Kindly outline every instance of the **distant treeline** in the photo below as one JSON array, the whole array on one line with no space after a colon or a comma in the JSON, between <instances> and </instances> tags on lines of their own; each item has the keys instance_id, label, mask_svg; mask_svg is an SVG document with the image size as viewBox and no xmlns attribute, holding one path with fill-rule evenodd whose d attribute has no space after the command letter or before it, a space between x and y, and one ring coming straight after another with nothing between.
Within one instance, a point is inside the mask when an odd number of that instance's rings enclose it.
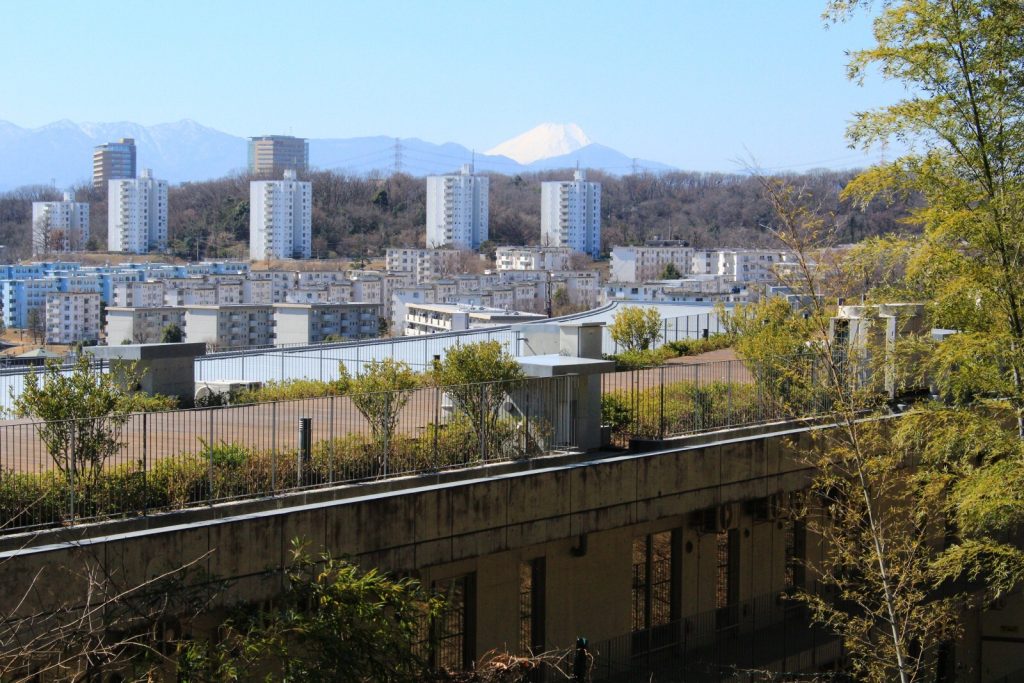
<instances>
[{"instance_id":1,"label":"distant treeline","mask_svg":"<svg viewBox=\"0 0 1024 683\"><path fill-rule=\"evenodd\" d=\"M685 172L615 176L590 171L587 179L602 182L603 244L606 250L617 244L640 244L649 239L685 239L695 246L754 246L774 244L766 227L774 223L769 206L762 197L758 180L747 175ZM304 178L313 182L313 255L320 258L378 256L389 246L423 246L425 210L425 179L402 174L380 179L345 175L331 172L312 172ZM248 251L250 176L239 176L172 186L169 193L169 235L171 251L183 258L247 257ZM506 176L490 174L490 237L494 245L540 243L540 182L570 178L571 171ZM839 193L856 172L823 170L785 176L789 181L811 193L822 210L833 213L840 228L839 239L846 243L905 228L900 221L906 214L906 205L874 205L864 212L839 200ZM0 194L0 245L7 246L0 258L24 258L30 254L31 201L60 199L60 193L49 187L31 186ZM77 188L77 200L91 202L91 249L106 249L107 195L88 186Z\"/></svg>"}]
</instances>

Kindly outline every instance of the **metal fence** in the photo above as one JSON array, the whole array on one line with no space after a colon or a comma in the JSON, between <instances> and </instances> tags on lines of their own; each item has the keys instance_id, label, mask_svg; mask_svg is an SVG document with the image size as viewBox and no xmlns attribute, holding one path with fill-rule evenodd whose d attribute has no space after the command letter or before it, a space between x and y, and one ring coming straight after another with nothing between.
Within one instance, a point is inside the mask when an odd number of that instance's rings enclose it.
<instances>
[{"instance_id":1,"label":"metal fence","mask_svg":"<svg viewBox=\"0 0 1024 683\"><path fill-rule=\"evenodd\" d=\"M649 368L609 373L602 376L602 402L603 422L611 427L613 443L627 447L632 439L655 440L694 433L759 424L798 417L811 417L825 413L829 405L827 391L785 395L787 382L804 373L809 381L799 383L802 387L814 386L814 358L794 358L785 368L786 376L779 376L779 369L772 368L750 369L741 359L692 363L676 363Z\"/></svg>"},{"instance_id":2,"label":"metal fence","mask_svg":"<svg viewBox=\"0 0 1024 683\"><path fill-rule=\"evenodd\" d=\"M13 409L14 399L23 392L25 384L25 376L32 372L40 372L44 369L40 366L25 367L20 366L0 369L0 420ZM109 364L104 360L93 360L90 364L91 369L101 372L106 372ZM69 375L75 366L75 360L63 360L62 365L62 374Z\"/></svg>"},{"instance_id":3,"label":"metal fence","mask_svg":"<svg viewBox=\"0 0 1024 683\"><path fill-rule=\"evenodd\" d=\"M519 340L515 332L507 327L495 330L482 330L469 333L449 333L411 337L402 337L308 346L292 349L275 349L263 351L224 352L197 358L195 364L196 381L237 380L268 382L300 379L333 380L338 378L340 364L344 363L349 373L357 374L365 363L390 358L408 363L413 368L421 369L429 366L435 356L444 356L451 347L482 341L498 341L513 355L519 355Z\"/></svg>"},{"instance_id":4,"label":"metal fence","mask_svg":"<svg viewBox=\"0 0 1024 683\"><path fill-rule=\"evenodd\" d=\"M427 368L435 356L443 357L451 347L482 341L499 341L512 355L521 355L525 351L520 335L507 326L496 329L303 346L294 348L277 347L269 349L219 352L195 359L196 381L239 380L264 382L303 379L326 381L338 379L340 363L344 364L349 373L357 374L365 363L390 358L403 361L417 369ZM659 344L685 339L697 339L725 330L716 311L664 319ZM603 332L603 352L616 353L618 348L606 326Z\"/></svg>"},{"instance_id":5,"label":"metal fence","mask_svg":"<svg viewBox=\"0 0 1024 683\"><path fill-rule=\"evenodd\" d=\"M482 341L499 341L512 355L521 355L525 350L521 337L508 326L491 329L418 336L300 345L280 345L216 351L195 359L194 368L196 382L225 380L254 382L283 381L302 379L329 381L337 379L340 373L339 367L342 362L350 374L358 374L365 363L390 358L404 361L415 369L427 369L435 356L444 356L450 347ZM696 339L720 332L724 329L716 311L664 319L658 345L682 339ZM0 416L10 410L13 398L20 394L24 386L24 376L34 368L18 368L0 369ZM603 331L602 345L604 353L617 353L619 349L606 326ZM97 367L105 371L105 366L97 362Z\"/></svg>"},{"instance_id":6,"label":"metal fence","mask_svg":"<svg viewBox=\"0 0 1024 683\"><path fill-rule=\"evenodd\" d=\"M844 654L841 638L813 625L804 606L779 594L766 594L736 604L668 622L605 641L591 644L590 650L594 658L592 681L614 680L624 683L727 681L742 683L757 681L800 680L800 673L818 672L839 662Z\"/></svg>"},{"instance_id":7,"label":"metal fence","mask_svg":"<svg viewBox=\"0 0 1024 683\"><path fill-rule=\"evenodd\" d=\"M717 311L713 310L705 313L666 318L661 321L660 337L653 346L657 348L667 343L687 339L698 339L724 332L725 326ZM609 328L605 326L603 333L603 352L616 355L620 350L618 345L612 338Z\"/></svg>"},{"instance_id":8,"label":"metal fence","mask_svg":"<svg viewBox=\"0 0 1024 683\"><path fill-rule=\"evenodd\" d=\"M575 448L576 440L576 376L522 380L516 384L489 383L447 388L423 387L407 393L361 394L124 416L118 419L17 423L0 426L0 529L2 533L93 519L135 515L332 484L378 479L532 457ZM391 422L369 421L359 407L374 404L379 412L406 400Z\"/></svg>"}]
</instances>

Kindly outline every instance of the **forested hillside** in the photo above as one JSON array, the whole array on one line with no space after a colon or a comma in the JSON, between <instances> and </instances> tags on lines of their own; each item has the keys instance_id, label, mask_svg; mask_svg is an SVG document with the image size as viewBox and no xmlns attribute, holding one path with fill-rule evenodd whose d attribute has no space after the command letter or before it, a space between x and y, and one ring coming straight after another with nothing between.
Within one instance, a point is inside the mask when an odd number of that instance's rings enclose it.
<instances>
[{"instance_id":1,"label":"forested hillside","mask_svg":"<svg viewBox=\"0 0 1024 683\"><path fill-rule=\"evenodd\" d=\"M653 238L687 239L696 246L752 246L772 244L772 238L763 227L771 224L771 211L761 196L759 182L750 176L683 172L618 177L591 171L587 178L602 182L603 243L607 249L616 244L638 244ZM315 171L306 177L313 182L313 251L315 257L376 256L389 246L415 246L424 243L425 179L397 173L389 178L370 178ZM169 232L172 252L184 258L247 256L249 177L233 176L213 181L182 184L169 189ZM490 175L490 233L493 244L538 244L540 236L540 182L571 177L568 171L512 176ZM838 199L839 192L853 176L854 172L819 171L787 177L791 182L810 191L824 210L835 214L842 241L858 241L864 237L906 228L900 224L906 207L876 205L863 212ZM6 258L26 258L30 252L31 201L59 198L59 193L47 187L28 187L0 195L0 244L6 245ZM77 199L91 202L92 248L105 249L107 217L106 194L85 186L78 189Z\"/></svg>"}]
</instances>

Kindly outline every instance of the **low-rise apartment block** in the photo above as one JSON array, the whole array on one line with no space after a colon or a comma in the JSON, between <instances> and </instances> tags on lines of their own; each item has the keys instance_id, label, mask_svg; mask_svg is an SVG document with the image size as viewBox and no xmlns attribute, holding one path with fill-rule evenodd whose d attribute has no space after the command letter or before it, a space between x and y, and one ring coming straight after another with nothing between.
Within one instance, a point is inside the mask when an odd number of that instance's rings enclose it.
<instances>
[{"instance_id":1,"label":"low-rise apartment block","mask_svg":"<svg viewBox=\"0 0 1024 683\"><path fill-rule=\"evenodd\" d=\"M184 330L186 309L178 307L109 307L106 311L106 325L105 334L108 345L139 343L158 343L162 341L164 329L172 325Z\"/></svg>"},{"instance_id":2,"label":"low-rise apartment block","mask_svg":"<svg viewBox=\"0 0 1024 683\"><path fill-rule=\"evenodd\" d=\"M776 280L776 268L792 260L792 254L783 250L749 249L722 249L718 250L695 250L691 262L690 273L696 275L720 275L729 280L742 283L751 282L771 282Z\"/></svg>"},{"instance_id":3,"label":"low-rise apartment block","mask_svg":"<svg viewBox=\"0 0 1024 683\"><path fill-rule=\"evenodd\" d=\"M52 344L74 344L80 342L97 342L100 334L100 297L98 293L80 292L56 292L48 294L45 306L45 318L46 342Z\"/></svg>"},{"instance_id":4,"label":"low-rise apartment block","mask_svg":"<svg viewBox=\"0 0 1024 683\"><path fill-rule=\"evenodd\" d=\"M681 276L691 273L694 250L682 241L675 242L666 241L642 246L614 246L611 253L610 276L612 281L621 282L640 282L661 279L667 267L671 264Z\"/></svg>"},{"instance_id":5,"label":"low-rise apartment block","mask_svg":"<svg viewBox=\"0 0 1024 683\"><path fill-rule=\"evenodd\" d=\"M572 306L578 308L589 308L597 306L600 296L600 287L601 283L600 274L596 271L569 271L554 274L549 283L552 298L564 296L565 301Z\"/></svg>"},{"instance_id":6,"label":"low-rise apartment block","mask_svg":"<svg viewBox=\"0 0 1024 683\"><path fill-rule=\"evenodd\" d=\"M460 304L409 304L407 308L404 336L415 336L483 328L546 319L545 315L484 306Z\"/></svg>"},{"instance_id":7,"label":"low-rise apartment block","mask_svg":"<svg viewBox=\"0 0 1024 683\"><path fill-rule=\"evenodd\" d=\"M572 250L568 247L531 247L503 246L496 249L496 266L498 271L530 271L534 270L545 271L563 271L569 269Z\"/></svg>"},{"instance_id":8,"label":"low-rise apartment block","mask_svg":"<svg viewBox=\"0 0 1024 683\"><path fill-rule=\"evenodd\" d=\"M149 281L147 282L127 282L114 284L112 288L113 297L112 306L132 308L159 307L164 305L164 283L159 281Z\"/></svg>"},{"instance_id":9,"label":"low-rise apartment block","mask_svg":"<svg viewBox=\"0 0 1024 683\"><path fill-rule=\"evenodd\" d=\"M313 344L333 339L344 340L378 337L380 314L381 308L379 304L356 303L292 304L284 303L273 305L275 336L275 343L280 345L291 344Z\"/></svg>"},{"instance_id":10,"label":"low-rise apartment block","mask_svg":"<svg viewBox=\"0 0 1024 683\"><path fill-rule=\"evenodd\" d=\"M287 291L296 286L296 275L293 271L275 270L265 270L255 271L249 273L247 280L257 282L268 282L270 288L272 299L272 303L284 303Z\"/></svg>"},{"instance_id":11,"label":"low-rise apartment block","mask_svg":"<svg viewBox=\"0 0 1024 683\"><path fill-rule=\"evenodd\" d=\"M35 315L43 316L48 295L59 291L59 284L55 277L46 278L0 281L0 298L2 298L2 310L4 327L22 329L27 328L30 316Z\"/></svg>"},{"instance_id":12,"label":"low-rise apartment block","mask_svg":"<svg viewBox=\"0 0 1024 683\"><path fill-rule=\"evenodd\" d=\"M230 304L232 305L194 306L185 309L185 341L206 343L208 347L222 350L227 349L269 345L274 343L274 325L273 306L268 304L253 305L247 304Z\"/></svg>"},{"instance_id":13,"label":"low-rise apartment block","mask_svg":"<svg viewBox=\"0 0 1024 683\"><path fill-rule=\"evenodd\" d=\"M459 270L460 264L464 258L476 258L474 253L454 249L390 248L386 252L386 270L390 273L408 273L413 275L416 282L423 282L433 278L454 274Z\"/></svg>"},{"instance_id":14,"label":"low-rise apartment block","mask_svg":"<svg viewBox=\"0 0 1024 683\"><path fill-rule=\"evenodd\" d=\"M608 283L601 288L599 306L618 300L653 303L716 302L739 302L748 300L748 292L745 286L718 276L695 276L676 280L669 280L627 283Z\"/></svg>"}]
</instances>

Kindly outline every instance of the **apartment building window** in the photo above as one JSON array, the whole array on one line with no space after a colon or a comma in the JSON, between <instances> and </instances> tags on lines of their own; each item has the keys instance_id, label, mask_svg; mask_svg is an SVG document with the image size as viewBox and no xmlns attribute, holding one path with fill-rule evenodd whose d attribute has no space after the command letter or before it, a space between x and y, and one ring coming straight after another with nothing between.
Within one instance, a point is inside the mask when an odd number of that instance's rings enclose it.
<instances>
[{"instance_id":1,"label":"apartment building window","mask_svg":"<svg viewBox=\"0 0 1024 683\"><path fill-rule=\"evenodd\" d=\"M475 575L469 574L436 582L433 586L434 590L445 598L447 605L445 611L431 622L430 629L430 643L431 663L436 667L443 667L453 670L465 670L471 666L474 653L473 632L474 634Z\"/></svg>"},{"instance_id":2,"label":"apartment building window","mask_svg":"<svg viewBox=\"0 0 1024 683\"><path fill-rule=\"evenodd\" d=\"M679 591L675 569L679 555L677 548L680 538L678 531L665 531L634 539L633 548L632 622L634 631L642 631L670 624L678 617L676 605Z\"/></svg>"},{"instance_id":3,"label":"apartment building window","mask_svg":"<svg viewBox=\"0 0 1024 683\"><path fill-rule=\"evenodd\" d=\"M522 654L543 652L545 648L545 559L541 557L520 563L519 578L519 647Z\"/></svg>"}]
</instances>

